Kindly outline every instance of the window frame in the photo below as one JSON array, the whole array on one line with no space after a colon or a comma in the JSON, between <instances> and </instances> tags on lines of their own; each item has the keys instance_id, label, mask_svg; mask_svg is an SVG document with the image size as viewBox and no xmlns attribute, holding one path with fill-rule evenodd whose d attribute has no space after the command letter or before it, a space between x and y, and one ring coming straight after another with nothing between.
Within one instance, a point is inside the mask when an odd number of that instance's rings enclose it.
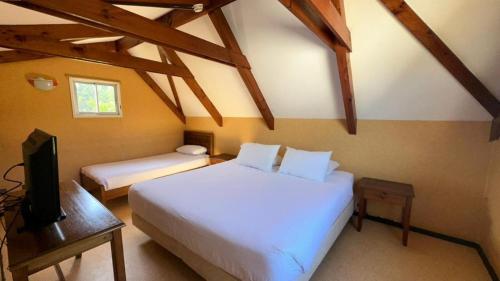
<instances>
[{"instance_id":1,"label":"window frame","mask_svg":"<svg viewBox=\"0 0 500 281\"><path fill-rule=\"evenodd\" d=\"M97 79L73 76L69 76L69 83L71 96L73 116L75 118L119 118L123 117L122 107L121 102L121 86L119 81ZM90 84L96 84L112 86L115 88L115 99L117 108L117 112L109 113L102 112L92 113L84 113L79 111L78 106L78 99L76 89L76 83L78 82Z\"/></svg>"}]
</instances>

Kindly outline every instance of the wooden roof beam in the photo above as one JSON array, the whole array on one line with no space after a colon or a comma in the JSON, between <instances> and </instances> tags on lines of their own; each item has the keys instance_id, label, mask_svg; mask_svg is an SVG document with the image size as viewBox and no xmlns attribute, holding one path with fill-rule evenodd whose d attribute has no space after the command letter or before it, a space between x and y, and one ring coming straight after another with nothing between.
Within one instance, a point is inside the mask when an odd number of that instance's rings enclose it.
<instances>
[{"instance_id":1,"label":"wooden roof beam","mask_svg":"<svg viewBox=\"0 0 500 281\"><path fill-rule=\"evenodd\" d=\"M339 43L350 51L352 50L351 45L351 38L349 29L347 27L345 19L340 13L338 9L334 5L333 0L305 0L315 12L329 28L336 38Z\"/></svg>"},{"instance_id":2,"label":"wooden roof beam","mask_svg":"<svg viewBox=\"0 0 500 281\"><path fill-rule=\"evenodd\" d=\"M193 78L183 77L183 79L188 86L201 103L211 116L217 124L221 127L223 126L223 119L221 115L215 106L210 100L203 90L194 77ZM187 67L180 58L175 52L174 50L162 48L161 47L157 49L159 49L161 56L165 56L172 64L188 69Z\"/></svg>"},{"instance_id":3,"label":"wooden roof beam","mask_svg":"<svg viewBox=\"0 0 500 281\"><path fill-rule=\"evenodd\" d=\"M186 118L183 112L175 105L161 88L146 71L136 70L136 72L143 80L153 91L163 102L176 116L179 120L185 124L186 122Z\"/></svg>"},{"instance_id":4,"label":"wooden roof beam","mask_svg":"<svg viewBox=\"0 0 500 281\"><path fill-rule=\"evenodd\" d=\"M42 55L38 54L30 53L17 50L10 50L8 51L0 51L0 63L7 63L24 61L42 59L46 58L50 58L51 56Z\"/></svg>"},{"instance_id":5,"label":"wooden roof beam","mask_svg":"<svg viewBox=\"0 0 500 281\"><path fill-rule=\"evenodd\" d=\"M191 11L181 10L173 10L169 12L160 18L156 19L157 22L164 24L173 28L176 28L180 26L196 19L203 16L216 9L224 6L235 1L236 0L211 0L209 5L205 6L203 12L199 13L195 13ZM144 42L138 39L130 37L126 37L117 41L117 48L120 50L127 50Z\"/></svg>"},{"instance_id":6,"label":"wooden roof beam","mask_svg":"<svg viewBox=\"0 0 500 281\"><path fill-rule=\"evenodd\" d=\"M221 46L167 26L159 22L154 21L117 7L101 0L93 0L79 1L77 6L73 1L59 0L45 1L47 0L1 0L12 4L72 20L80 23L123 35L136 38L143 41L184 52L197 56L233 66L239 66L249 68L249 64L245 57L239 54L231 52Z\"/></svg>"},{"instance_id":7,"label":"wooden roof beam","mask_svg":"<svg viewBox=\"0 0 500 281\"><path fill-rule=\"evenodd\" d=\"M270 130L274 130L274 117L267 103L251 70L240 67L236 67L257 107ZM209 13L210 18L226 48L242 55L242 51L220 7Z\"/></svg>"},{"instance_id":8,"label":"wooden roof beam","mask_svg":"<svg viewBox=\"0 0 500 281\"><path fill-rule=\"evenodd\" d=\"M0 46L7 48L21 50L48 56L57 56L112 65L116 66L172 75L179 76L192 77L192 74L184 68L172 65L168 65L158 62L107 51L99 47L93 47L92 44L74 44L53 39L16 33L16 32L0 26Z\"/></svg>"},{"instance_id":9,"label":"wooden roof beam","mask_svg":"<svg viewBox=\"0 0 500 281\"><path fill-rule=\"evenodd\" d=\"M107 0L105 1L113 4L126 5L140 6L153 7L160 7L171 8L179 6L185 7L190 6L197 4L202 4L205 6L211 2L207 0Z\"/></svg>"},{"instance_id":10,"label":"wooden roof beam","mask_svg":"<svg viewBox=\"0 0 500 281\"><path fill-rule=\"evenodd\" d=\"M107 31L90 27L84 25L78 24L41 24L39 25L2 25L2 28L7 29L20 34L53 38L56 38L62 40L73 40L73 41L90 38L101 37L108 37L121 36L114 33Z\"/></svg>"},{"instance_id":11,"label":"wooden roof beam","mask_svg":"<svg viewBox=\"0 0 500 281\"><path fill-rule=\"evenodd\" d=\"M496 98L453 52L432 30L411 8L405 1L401 0L379 0L415 38L439 61L472 96L496 119L500 114L500 103Z\"/></svg>"},{"instance_id":12,"label":"wooden roof beam","mask_svg":"<svg viewBox=\"0 0 500 281\"><path fill-rule=\"evenodd\" d=\"M343 100L346 119L346 125L347 129L350 134L356 134L357 130L357 121L353 89L351 68L350 64L349 51L345 46L340 45L332 33L330 29L322 20L304 1L288 0L280 0L280 2L320 39L335 52L336 55ZM334 5L337 10L342 16L345 22L345 19L342 0L333 0Z\"/></svg>"},{"instance_id":13,"label":"wooden roof beam","mask_svg":"<svg viewBox=\"0 0 500 281\"><path fill-rule=\"evenodd\" d=\"M174 81L172 77L173 76L167 75L167 79L173 95L174 97L175 102L179 111L183 113L183 111L182 107ZM168 64L169 62L165 52L164 53L163 48L157 46L159 54L162 61L164 63Z\"/></svg>"}]
</instances>

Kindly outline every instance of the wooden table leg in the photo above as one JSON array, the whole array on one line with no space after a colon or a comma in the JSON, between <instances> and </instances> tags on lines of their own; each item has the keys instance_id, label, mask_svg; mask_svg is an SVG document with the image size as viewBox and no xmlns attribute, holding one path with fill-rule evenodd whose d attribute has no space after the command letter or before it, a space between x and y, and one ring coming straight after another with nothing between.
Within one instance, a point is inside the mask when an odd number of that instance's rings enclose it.
<instances>
[{"instance_id":1,"label":"wooden table leg","mask_svg":"<svg viewBox=\"0 0 500 281\"><path fill-rule=\"evenodd\" d=\"M412 198L407 198L406 201L405 206L403 210L403 219L402 223L403 227L403 233L402 242L404 246L407 246L408 242L408 237L410 226L410 220L412 204Z\"/></svg>"},{"instance_id":2,"label":"wooden table leg","mask_svg":"<svg viewBox=\"0 0 500 281\"><path fill-rule=\"evenodd\" d=\"M125 266L123 250L123 246L121 229L118 229L112 232L111 248L113 265L114 277L114 281L126 281Z\"/></svg>"},{"instance_id":3,"label":"wooden table leg","mask_svg":"<svg viewBox=\"0 0 500 281\"><path fill-rule=\"evenodd\" d=\"M16 270L12 271L12 275L13 281L29 281L28 276L28 268L26 267Z\"/></svg>"},{"instance_id":4,"label":"wooden table leg","mask_svg":"<svg viewBox=\"0 0 500 281\"><path fill-rule=\"evenodd\" d=\"M61 268L59 264L55 264L54 267L55 270L58 277L58 280L61 281L65 281L65 278Z\"/></svg>"},{"instance_id":5,"label":"wooden table leg","mask_svg":"<svg viewBox=\"0 0 500 281\"><path fill-rule=\"evenodd\" d=\"M365 216L366 216L367 200L362 197L364 196L361 196L359 200L359 207L357 228L358 232L360 232L362 228L362 222Z\"/></svg>"}]
</instances>

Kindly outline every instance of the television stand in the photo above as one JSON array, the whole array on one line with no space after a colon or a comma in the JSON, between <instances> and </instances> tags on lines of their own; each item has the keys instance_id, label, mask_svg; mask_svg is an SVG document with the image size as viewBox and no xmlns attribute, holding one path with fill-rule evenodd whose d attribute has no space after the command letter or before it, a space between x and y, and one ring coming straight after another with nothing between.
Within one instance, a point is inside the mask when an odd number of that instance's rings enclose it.
<instances>
[{"instance_id":1,"label":"television stand","mask_svg":"<svg viewBox=\"0 0 500 281\"><path fill-rule=\"evenodd\" d=\"M96 199L77 183L73 181L60 185L61 206L67 215L66 219L48 225L35 231L25 231L21 233L10 231L7 236L7 241L9 269L12 273L13 281L28 281L28 276L49 267L54 266L66 259L79 256L84 252L110 241L113 263L114 281L126 281L121 228L126 225L115 216ZM14 229L24 226L24 222L18 207L5 212L5 221L8 226L11 222Z\"/></svg>"}]
</instances>

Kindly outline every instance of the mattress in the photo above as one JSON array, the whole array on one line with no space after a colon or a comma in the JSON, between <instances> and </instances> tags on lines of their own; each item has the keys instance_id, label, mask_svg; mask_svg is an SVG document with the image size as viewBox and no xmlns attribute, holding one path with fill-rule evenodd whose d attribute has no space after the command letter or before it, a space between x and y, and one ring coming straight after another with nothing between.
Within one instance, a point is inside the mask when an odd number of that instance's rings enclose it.
<instances>
[{"instance_id":1,"label":"mattress","mask_svg":"<svg viewBox=\"0 0 500 281\"><path fill-rule=\"evenodd\" d=\"M303 280L304 276L309 276L315 267L315 259L320 253L333 225L352 200L353 175L349 173L338 171L329 176L325 182L317 182L272 172L265 172L236 164L233 160L205 168L133 185L129 193L129 202L133 212L204 259L241 280L264 281Z\"/></svg>"},{"instance_id":2,"label":"mattress","mask_svg":"<svg viewBox=\"0 0 500 281\"><path fill-rule=\"evenodd\" d=\"M161 177L209 165L209 155L189 155L176 152L153 156L123 161L99 164L88 166L81 168L81 173L103 186L106 190L110 190Z\"/></svg>"}]
</instances>

